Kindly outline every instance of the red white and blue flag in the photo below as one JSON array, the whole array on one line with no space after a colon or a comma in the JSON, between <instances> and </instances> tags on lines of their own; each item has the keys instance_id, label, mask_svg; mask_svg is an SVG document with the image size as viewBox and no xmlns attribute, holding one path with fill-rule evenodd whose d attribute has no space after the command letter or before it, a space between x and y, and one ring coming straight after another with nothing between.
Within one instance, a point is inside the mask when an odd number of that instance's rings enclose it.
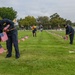
<instances>
[{"instance_id":1,"label":"red white and blue flag","mask_svg":"<svg viewBox=\"0 0 75 75\"><path fill-rule=\"evenodd\" d=\"M0 54L4 52L4 50L0 44Z\"/></svg>"},{"instance_id":2,"label":"red white and blue flag","mask_svg":"<svg viewBox=\"0 0 75 75\"><path fill-rule=\"evenodd\" d=\"M8 40L8 37L6 33L7 32L2 32L4 33L0 33L0 38L2 42L6 42L4 41Z\"/></svg>"}]
</instances>

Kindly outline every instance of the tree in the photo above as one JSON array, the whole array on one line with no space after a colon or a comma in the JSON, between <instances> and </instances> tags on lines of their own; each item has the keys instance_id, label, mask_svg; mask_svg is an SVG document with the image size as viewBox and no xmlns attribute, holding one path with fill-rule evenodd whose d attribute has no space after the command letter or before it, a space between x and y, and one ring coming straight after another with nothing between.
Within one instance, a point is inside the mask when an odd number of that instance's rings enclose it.
<instances>
[{"instance_id":1,"label":"tree","mask_svg":"<svg viewBox=\"0 0 75 75\"><path fill-rule=\"evenodd\" d=\"M50 19L61 17L56 13L55 13L49 17L52 18Z\"/></svg>"},{"instance_id":2,"label":"tree","mask_svg":"<svg viewBox=\"0 0 75 75\"><path fill-rule=\"evenodd\" d=\"M19 26L21 27L25 27L23 28L29 29L30 26L35 25L36 25L36 19L32 16L27 16L23 19L20 19L19 22Z\"/></svg>"},{"instance_id":3,"label":"tree","mask_svg":"<svg viewBox=\"0 0 75 75\"><path fill-rule=\"evenodd\" d=\"M50 25L49 22L49 17L45 16L39 16L37 19L37 21L38 25L42 24L44 28L44 29L48 29L49 25Z\"/></svg>"},{"instance_id":4,"label":"tree","mask_svg":"<svg viewBox=\"0 0 75 75\"><path fill-rule=\"evenodd\" d=\"M62 18L56 13L50 16L50 24L52 28L58 28L58 26L63 27L63 23L64 25L66 22L66 20Z\"/></svg>"},{"instance_id":5,"label":"tree","mask_svg":"<svg viewBox=\"0 0 75 75\"><path fill-rule=\"evenodd\" d=\"M17 17L17 12L14 10L13 10L12 6L11 8L7 7L3 7L1 8L0 9L0 16L3 18L7 18L12 20Z\"/></svg>"},{"instance_id":6,"label":"tree","mask_svg":"<svg viewBox=\"0 0 75 75\"><path fill-rule=\"evenodd\" d=\"M2 17L0 17L0 20L2 20Z\"/></svg>"},{"instance_id":7,"label":"tree","mask_svg":"<svg viewBox=\"0 0 75 75\"><path fill-rule=\"evenodd\" d=\"M72 22L70 20L66 20L66 24L72 25Z\"/></svg>"}]
</instances>

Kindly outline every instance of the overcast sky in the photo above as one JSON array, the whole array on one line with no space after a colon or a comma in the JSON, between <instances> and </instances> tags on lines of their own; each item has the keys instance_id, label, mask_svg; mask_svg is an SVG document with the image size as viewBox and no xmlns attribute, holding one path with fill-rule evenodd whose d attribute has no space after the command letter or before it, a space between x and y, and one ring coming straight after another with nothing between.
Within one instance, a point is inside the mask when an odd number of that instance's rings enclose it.
<instances>
[{"instance_id":1,"label":"overcast sky","mask_svg":"<svg viewBox=\"0 0 75 75\"><path fill-rule=\"evenodd\" d=\"M34 16L35 18L39 16L48 16L48 17L55 13L57 13L63 18L67 19L68 20L72 20L70 21L75 22L75 0L0 0L0 7L13 7L14 10L17 11L18 15L17 13L17 18L24 18L26 16L31 15L29 16Z\"/></svg>"}]
</instances>

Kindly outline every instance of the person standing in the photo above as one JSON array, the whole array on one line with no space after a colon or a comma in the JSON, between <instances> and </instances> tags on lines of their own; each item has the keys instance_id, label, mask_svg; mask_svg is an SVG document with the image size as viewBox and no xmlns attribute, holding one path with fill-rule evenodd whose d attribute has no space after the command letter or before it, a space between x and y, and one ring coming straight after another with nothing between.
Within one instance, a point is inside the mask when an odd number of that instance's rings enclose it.
<instances>
[{"instance_id":1,"label":"person standing","mask_svg":"<svg viewBox=\"0 0 75 75\"><path fill-rule=\"evenodd\" d=\"M36 30L37 32L36 26L33 25L31 28L32 28L32 31L33 37L36 37Z\"/></svg>"},{"instance_id":2,"label":"person standing","mask_svg":"<svg viewBox=\"0 0 75 75\"><path fill-rule=\"evenodd\" d=\"M64 26L66 30L66 38L68 38L68 34L70 39L70 44L73 44L74 36L74 30L70 25L66 24Z\"/></svg>"},{"instance_id":3,"label":"person standing","mask_svg":"<svg viewBox=\"0 0 75 75\"><path fill-rule=\"evenodd\" d=\"M14 22L8 19L4 19L0 21L0 22L3 27L3 31L7 33L8 39L6 42L6 46L8 51L8 55L7 53L6 58L8 58L12 56L12 45L14 45L15 51L15 55L16 59L20 57L20 54L18 44L18 35L17 30L14 26Z\"/></svg>"},{"instance_id":4,"label":"person standing","mask_svg":"<svg viewBox=\"0 0 75 75\"><path fill-rule=\"evenodd\" d=\"M3 30L3 26L1 24L1 19L0 22L0 32L1 34Z\"/></svg>"},{"instance_id":5,"label":"person standing","mask_svg":"<svg viewBox=\"0 0 75 75\"><path fill-rule=\"evenodd\" d=\"M42 33L43 29L43 26L41 24L40 26L40 30Z\"/></svg>"}]
</instances>

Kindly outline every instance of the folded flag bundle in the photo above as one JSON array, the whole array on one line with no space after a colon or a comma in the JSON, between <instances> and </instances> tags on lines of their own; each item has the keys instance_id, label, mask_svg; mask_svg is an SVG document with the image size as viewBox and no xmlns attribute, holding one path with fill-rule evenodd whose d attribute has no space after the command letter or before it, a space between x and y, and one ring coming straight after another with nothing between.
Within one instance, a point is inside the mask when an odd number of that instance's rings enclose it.
<instances>
[{"instance_id":1,"label":"folded flag bundle","mask_svg":"<svg viewBox=\"0 0 75 75\"><path fill-rule=\"evenodd\" d=\"M7 32L2 32L4 33L0 33L0 38L2 42L6 42L4 41L8 40L8 37L6 33Z\"/></svg>"},{"instance_id":2,"label":"folded flag bundle","mask_svg":"<svg viewBox=\"0 0 75 75\"><path fill-rule=\"evenodd\" d=\"M18 40L18 44L20 41L21 40Z\"/></svg>"}]
</instances>

